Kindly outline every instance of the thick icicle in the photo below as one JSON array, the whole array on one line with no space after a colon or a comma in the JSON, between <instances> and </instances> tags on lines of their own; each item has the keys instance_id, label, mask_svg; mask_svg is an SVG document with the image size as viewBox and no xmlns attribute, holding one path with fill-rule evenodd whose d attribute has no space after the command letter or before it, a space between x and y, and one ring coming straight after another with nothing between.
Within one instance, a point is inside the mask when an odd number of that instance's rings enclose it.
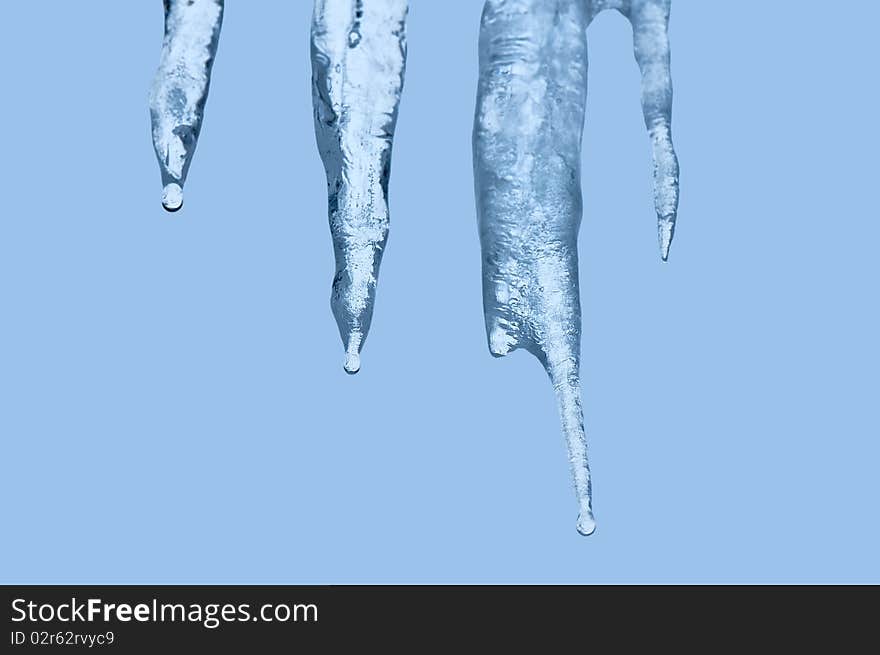
<instances>
[{"instance_id":1,"label":"thick icicle","mask_svg":"<svg viewBox=\"0 0 880 655\"><path fill-rule=\"evenodd\" d=\"M591 507L591 488L579 384L580 316L577 251L577 237L581 217L580 158L587 83L586 29L594 17L603 10L616 9L629 19L633 27L634 52L641 71L643 111L653 147L655 200L662 260L666 260L673 235L678 203L678 164L671 140L672 88L669 65L668 24L670 0L486 0L480 34L480 72L474 132L475 181L483 258L484 310L490 351L500 357L521 346L536 355L548 372L555 389L580 506L577 528L585 536L596 529Z\"/></svg>"},{"instance_id":2,"label":"thick icicle","mask_svg":"<svg viewBox=\"0 0 880 655\"><path fill-rule=\"evenodd\" d=\"M393 137L404 76L406 53L405 26L407 0L315 0L312 29L313 100L317 143L327 176L329 216L336 260L336 271L332 286L331 305L346 351L345 371L356 374L360 366L360 352L370 327L380 264L389 229L388 188Z\"/></svg>"},{"instance_id":3,"label":"thick icicle","mask_svg":"<svg viewBox=\"0 0 880 655\"><path fill-rule=\"evenodd\" d=\"M153 84L150 100L153 145L160 165L163 188L162 204L166 210L174 212L181 208L183 201L183 188L202 124L204 109L208 94L212 66L216 54L222 21L224 0L164 0L165 18L165 33L160 62Z\"/></svg>"},{"instance_id":4,"label":"thick icicle","mask_svg":"<svg viewBox=\"0 0 880 655\"><path fill-rule=\"evenodd\" d=\"M586 535L594 531L590 479L580 397L579 364L581 315L579 301L577 239L582 209L580 182L581 140L585 109L587 74L586 28L588 23L587 4L569 0L488 0L484 7L480 37L480 73L474 133L475 184L483 261L484 308L490 351L500 357L520 347L530 350L545 366L555 389L579 504L578 531Z\"/></svg>"}]
</instances>

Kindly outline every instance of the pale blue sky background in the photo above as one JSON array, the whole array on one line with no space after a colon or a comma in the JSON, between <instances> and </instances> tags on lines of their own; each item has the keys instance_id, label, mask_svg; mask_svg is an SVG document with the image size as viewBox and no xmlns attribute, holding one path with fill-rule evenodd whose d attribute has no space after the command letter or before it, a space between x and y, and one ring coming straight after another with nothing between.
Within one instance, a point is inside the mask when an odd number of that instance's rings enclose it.
<instances>
[{"instance_id":1,"label":"pale blue sky background","mask_svg":"<svg viewBox=\"0 0 880 655\"><path fill-rule=\"evenodd\" d=\"M590 90L584 166L585 214L580 243L584 315L583 372L599 531L587 540L575 532L576 507L551 388L537 362L524 352L496 361L487 353L481 311L480 257L474 211L470 147L480 1L413 0L408 28L410 51L391 179L392 230L362 372L349 378L328 301L333 267L323 174L313 137L308 61L309 2L229 2L200 145L190 173L184 211L170 216L160 208L160 178L150 142L147 97L162 38L161 2L99 2L6 3L0 29L3 206L0 221L0 434L2 438L0 581L50 583L633 582L880 582L878 358L878 165L876 35L880 4L866 0L832 13L819 1L674 2L672 19L675 137L682 168L679 228L668 266L659 262L651 197L650 151L640 112L629 25L617 14L602 15L590 29Z\"/></svg>"}]
</instances>

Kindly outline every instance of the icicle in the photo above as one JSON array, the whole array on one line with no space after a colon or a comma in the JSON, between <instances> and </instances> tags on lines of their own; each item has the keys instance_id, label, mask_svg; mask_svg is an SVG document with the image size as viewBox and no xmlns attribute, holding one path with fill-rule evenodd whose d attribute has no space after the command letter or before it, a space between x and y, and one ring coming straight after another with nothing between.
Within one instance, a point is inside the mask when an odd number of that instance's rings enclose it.
<instances>
[{"instance_id":1,"label":"icicle","mask_svg":"<svg viewBox=\"0 0 880 655\"><path fill-rule=\"evenodd\" d=\"M652 142L654 166L654 197L661 255L663 262L667 260L674 232L678 206L679 182L679 165L672 141L671 127L673 98L668 33L670 0L633 0L625 13L632 24L635 56L641 72L642 82L642 104L645 122Z\"/></svg>"},{"instance_id":2,"label":"icicle","mask_svg":"<svg viewBox=\"0 0 880 655\"><path fill-rule=\"evenodd\" d=\"M679 165L672 141L672 86L668 29L671 0L585 0L589 8L589 21L606 9L615 9L627 18L631 24L633 32L634 54L641 73L641 100L645 122L652 145L654 169L653 176L655 212L657 216L660 251L662 260L667 261L674 232L678 206L679 184Z\"/></svg>"},{"instance_id":3,"label":"icicle","mask_svg":"<svg viewBox=\"0 0 880 655\"><path fill-rule=\"evenodd\" d=\"M388 186L393 138L403 81L406 55L405 22L407 11L407 0L315 0L312 29L313 97L317 143L327 175L329 218L336 259L336 274L332 286L331 305L346 350L345 371L355 373L360 369L360 353L371 323L379 269L389 227Z\"/></svg>"},{"instance_id":4,"label":"icicle","mask_svg":"<svg viewBox=\"0 0 880 655\"><path fill-rule=\"evenodd\" d=\"M596 529L591 506L591 488L578 379L581 322L578 280L577 237L581 216L580 164L587 77L586 31L588 20L586 4L567 0L489 0L484 7L480 38L480 74L474 134L474 155L478 214L483 256L484 309L491 353L499 357L521 346L534 354L545 366L555 389L580 509L577 527L582 534L591 534Z\"/></svg>"},{"instance_id":5,"label":"icicle","mask_svg":"<svg viewBox=\"0 0 880 655\"><path fill-rule=\"evenodd\" d=\"M165 33L159 67L154 80L150 100L153 145L160 165L163 186L162 203L165 209L172 212L180 209L183 203L183 188L200 132L208 93L212 66L216 54L223 14L224 0L165 0Z\"/></svg>"},{"instance_id":6,"label":"icicle","mask_svg":"<svg viewBox=\"0 0 880 655\"><path fill-rule=\"evenodd\" d=\"M599 11L618 9L632 23L635 55L641 71L643 110L653 148L655 201L662 259L666 261L674 231L678 200L678 164L671 140L672 91L668 37L669 0L486 0L480 36L480 72L474 132L475 183L483 258L484 309L490 352L499 357L521 347L533 353L545 367L554 385L580 509L577 530L586 536L596 529L591 506L591 483L580 396L579 363L581 318L579 301L577 241L582 209L580 182L581 141L587 88L586 28Z\"/></svg>"}]
</instances>

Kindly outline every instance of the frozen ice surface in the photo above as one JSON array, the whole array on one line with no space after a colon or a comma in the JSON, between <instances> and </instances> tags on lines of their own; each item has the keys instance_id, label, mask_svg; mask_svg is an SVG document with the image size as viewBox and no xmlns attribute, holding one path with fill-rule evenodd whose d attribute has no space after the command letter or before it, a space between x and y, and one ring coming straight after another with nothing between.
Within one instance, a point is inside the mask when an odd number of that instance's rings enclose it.
<instances>
[{"instance_id":1,"label":"frozen ice surface","mask_svg":"<svg viewBox=\"0 0 880 655\"><path fill-rule=\"evenodd\" d=\"M671 141L671 88L667 31L669 0L574 1L570 0L486 0L481 24L478 95L474 131L474 163L478 219L483 258L484 311L490 351L500 357L520 347L534 354L544 366L554 386L579 504L578 532L587 536L595 530L579 376L581 313L579 298L577 238L582 214L581 177L581 141L587 91L587 27L597 12L611 7L620 11L633 23L635 52L642 74L642 104L654 151L655 202L659 224L661 256L666 260L677 208L678 167Z\"/></svg>"},{"instance_id":2,"label":"frozen ice surface","mask_svg":"<svg viewBox=\"0 0 880 655\"><path fill-rule=\"evenodd\" d=\"M164 0L165 18L165 32L159 66L153 82L150 98L153 144L160 167L163 187L162 202L167 211L177 211L183 205L183 188L201 128L209 87L211 70L216 53L221 28L224 4L223 0Z\"/></svg>"},{"instance_id":3,"label":"frozen ice surface","mask_svg":"<svg viewBox=\"0 0 880 655\"><path fill-rule=\"evenodd\" d=\"M345 371L355 373L360 369L360 352L370 327L380 264L389 229L388 191L393 137L404 76L406 53L405 23L407 11L407 0L315 0L311 37L313 98L317 145L326 171L328 191L328 211L336 261L336 271L332 286L331 305L346 352Z\"/></svg>"}]
</instances>

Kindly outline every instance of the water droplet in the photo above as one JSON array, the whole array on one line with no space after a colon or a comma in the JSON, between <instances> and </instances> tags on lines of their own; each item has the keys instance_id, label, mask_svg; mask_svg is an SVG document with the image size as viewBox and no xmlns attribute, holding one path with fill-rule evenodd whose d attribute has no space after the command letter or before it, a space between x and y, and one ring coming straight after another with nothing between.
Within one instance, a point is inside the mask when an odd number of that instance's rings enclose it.
<instances>
[{"instance_id":1,"label":"water droplet","mask_svg":"<svg viewBox=\"0 0 880 655\"><path fill-rule=\"evenodd\" d=\"M350 374L354 374L358 372L360 368L360 356L358 352L354 351L352 352L347 352L346 356L346 360L344 364L344 368L346 372Z\"/></svg>"},{"instance_id":2,"label":"water droplet","mask_svg":"<svg viewBox=\"0 0 880 655\"><path fill-rule=\"evenodd\" d=\"M162 206L169 212L176 212L182 207L183 201L183 191L181 186L176 183L170 183L164 187L162 197Z\"/></svg>"}]
</instances>

